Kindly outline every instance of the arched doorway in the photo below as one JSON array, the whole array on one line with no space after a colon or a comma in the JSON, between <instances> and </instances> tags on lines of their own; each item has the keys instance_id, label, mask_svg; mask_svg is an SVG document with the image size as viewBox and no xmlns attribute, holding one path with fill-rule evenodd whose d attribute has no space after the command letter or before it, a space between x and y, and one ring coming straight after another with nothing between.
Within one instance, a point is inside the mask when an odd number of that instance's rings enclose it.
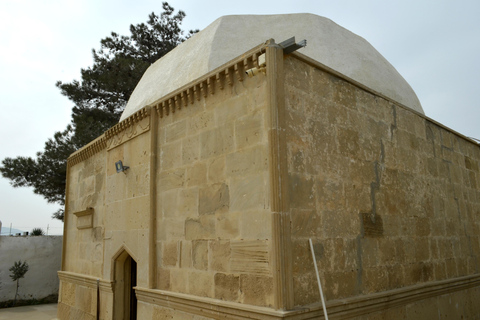
<instances>
[{"instance_id":1,"label":"arched doorway","mask_svg":"<svg viewBox=\"0 0 480 320\"><path fill-rule=\"evenodd\" d=\"M135 291L133 288L137 285L137 262L131 257L127 251L123 250L114 261L114 273L115 277L114 298L114 319L119 320L137 320L137 301Z\"/></svg>"}]
</instances>

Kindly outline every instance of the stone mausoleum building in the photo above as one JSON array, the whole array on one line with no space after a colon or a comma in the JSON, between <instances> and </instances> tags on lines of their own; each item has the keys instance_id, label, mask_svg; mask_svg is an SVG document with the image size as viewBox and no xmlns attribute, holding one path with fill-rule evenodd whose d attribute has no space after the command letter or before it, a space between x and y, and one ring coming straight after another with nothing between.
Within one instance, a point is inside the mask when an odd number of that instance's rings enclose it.
<instances>
[{"instance_id":1,"label":"stone mausoleum building","mask_svg":"<svg viewBox=\"0 0 480 320\"><path fill-rule=\"evenodd\" d=\"M223 16L149 67L134 91L119 123L89 144L71 155L68 162L66 215L58 313L60 319L150 320L157 319L321 319L323 314L309 242L312 238L329 319L479 319L480 311L480 147L475 142L425 116L414 91L400 75L367 41L324 18L309 14L263 16ZM294 36L297 41L307 39L307 46L296 51L282 42ZM252 68L254 76L245 75Z\"/></svg>"}]
</instances>

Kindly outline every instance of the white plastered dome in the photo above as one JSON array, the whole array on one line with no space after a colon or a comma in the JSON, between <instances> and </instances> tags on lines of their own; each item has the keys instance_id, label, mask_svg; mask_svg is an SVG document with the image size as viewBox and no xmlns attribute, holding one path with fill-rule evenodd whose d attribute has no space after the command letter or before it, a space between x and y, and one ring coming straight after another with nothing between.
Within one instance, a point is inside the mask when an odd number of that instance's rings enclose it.
<instances>
[{"instance_id":1,"label":"white plastered dome","mask_svg":"<svg viewBox=\"0 0 480 320\"><path fill-rule=\"evenodd\" d=\"M223 16L161 58L148 68L132 94L122 115L121 121L137 111L233 59L272 37L278 43L294 36L298 40L307 39L307 46L298 51L303 54L404 105L418 112L424 114L421 104L412 88L390 63L364 39L326 18L311 14L288 14L284 15L241 15Z\"/></svg>"}]
</instances>

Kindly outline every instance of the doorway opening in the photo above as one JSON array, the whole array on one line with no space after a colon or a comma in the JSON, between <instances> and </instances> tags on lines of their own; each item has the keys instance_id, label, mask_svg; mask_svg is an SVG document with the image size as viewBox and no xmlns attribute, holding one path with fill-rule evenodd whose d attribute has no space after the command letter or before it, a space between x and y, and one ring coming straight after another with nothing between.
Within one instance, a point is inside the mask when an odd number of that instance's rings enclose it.
<instances>
[{"instance_id":1,"label":"doorway opening","mask_svg":"<svg viewBox=\"0 0 480 320\"><path fill-rule=\"evenodd\" d=\"M134 288L137 284L137 262L129 255L127 251L123 251L115 260L114 268L115 278L114 301L114 319L123 320L137 320L137 300Z\"/></svg>"}]
</instances>

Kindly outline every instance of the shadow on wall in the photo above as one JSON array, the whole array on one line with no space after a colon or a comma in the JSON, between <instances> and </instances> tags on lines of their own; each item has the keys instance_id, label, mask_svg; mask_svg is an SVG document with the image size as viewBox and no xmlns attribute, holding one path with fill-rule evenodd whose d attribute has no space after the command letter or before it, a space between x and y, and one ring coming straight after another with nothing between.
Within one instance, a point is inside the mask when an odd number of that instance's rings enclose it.
<instances>
[{"instance_id":1,"label":"shadow on wall","mask_svg":"<svg viewBox=\"0 0 480 320\"><path fill-rule=\"evenodd\" d=\"M12 281L10 268L18 261L27 262L29 267L23 278L19 279L18 293L16 306L27 303L33 304L57 302L59 283L57 273L61 266L61 260L63 236L26 236L20 237L0 236L0 270L0 307L6 307L11 306L10 301L13 302L17 288L17 281Z\"/></svg>"}]
</instances>

